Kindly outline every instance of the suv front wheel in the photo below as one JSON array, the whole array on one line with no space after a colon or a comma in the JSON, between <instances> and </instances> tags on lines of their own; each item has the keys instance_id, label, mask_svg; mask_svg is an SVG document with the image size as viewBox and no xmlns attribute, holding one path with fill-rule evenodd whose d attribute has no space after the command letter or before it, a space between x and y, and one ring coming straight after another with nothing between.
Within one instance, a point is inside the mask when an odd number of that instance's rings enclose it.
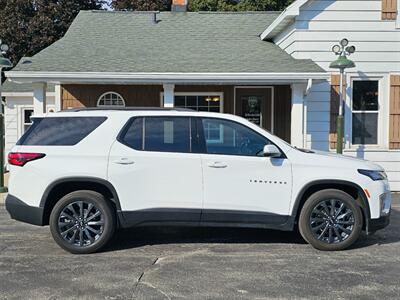
<instances>
[{"instance_id":1,"label":"suv front wheel","mask_svg":"<svg viewBox=\"0 0 400 300\"><path fill-rule=\"evenodd\" d=\"M304 239L315 248L321 250L330 251L341 250L345 249L351 245L359 238L363 224L363 218L361 210L354 198L342 191L333 189L318 191L310 196L305 203L301 211L299 221L299 226L300 232Z\"/></svg>"},{"instance_id":2,"label":"suv front wheel","mask_svg":"<svg viewBox=\"0 0 400 300\"><path fill-rule=\"evenodd\" d=\"M75 254L87 254L95 252L101 249L113 236L116 226L116 220L113 208L103 195L93 191L86 191L82 190L69 193L57 202L50 215L50 229L53 237L59 246L68 251Z\"/></svg>"}]
</instances>

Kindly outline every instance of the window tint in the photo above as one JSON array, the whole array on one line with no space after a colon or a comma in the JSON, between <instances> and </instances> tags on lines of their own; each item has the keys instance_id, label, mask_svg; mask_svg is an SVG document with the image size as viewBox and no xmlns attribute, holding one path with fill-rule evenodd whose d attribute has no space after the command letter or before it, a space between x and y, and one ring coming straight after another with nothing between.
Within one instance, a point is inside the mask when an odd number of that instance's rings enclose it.
<instances>
[{"instance_id":1,"label":"window tint","mask_svg":"<svg viewBox=\"0 0 400 300\"><path fill-rule=\"evenodd\" d=\"M270 144L269 140L249 128L237 123L225 120L217 119L203 119L202 122L207 153L212 154L238 155L245 156L262 156L262 152L265 145Z\"/></svg>"},{"instance_id":2,"label":"window tint","mask_svg":"<svg viewBox=\"0 0 400 300\"><path fill-rule=\"evenodd\" d=\"M50 145L65 146L74 145L78 143L87 136L106 120L106 117L52 117L48 118L36 119L33 124L17 143L17 145L39 145L43 146Z\"/></svg>"},{"instance_id":3,"label":"window tint","mask_svg":"<svg viewBox=\"0 0 400 300\"><path fill-rule=\"evenodd\" d=\"M142 150L143 148L143 118L135 118L130 122L122 139L125 144L136 150Z\"/></svg>"},{"instance_id":4,"label":"window tint","mask_svg":"<svg viewBox=\"0 0 400 300\"><path fill-rule=\"evenodd\" d=\"M186 153L190 152L190 131L189 118L158 117L152 117L148 118L145 118L145 125L144 150L149 151L172 152L182 152Z\"/></svg>"},{"instance_id":5,"label":"window tint","mask_svg":"<svg viewBox=\"0 0 400 300\"><path fill-rule=\"evenodd\" d=\"M191 135L190 131L189 118L159 117L147 117L145 118L135 118L129 125L122 137L122 142L136 150L164 152L176 152L187 153L191 152L190 139Z\"/></svg>"}]
</instances>

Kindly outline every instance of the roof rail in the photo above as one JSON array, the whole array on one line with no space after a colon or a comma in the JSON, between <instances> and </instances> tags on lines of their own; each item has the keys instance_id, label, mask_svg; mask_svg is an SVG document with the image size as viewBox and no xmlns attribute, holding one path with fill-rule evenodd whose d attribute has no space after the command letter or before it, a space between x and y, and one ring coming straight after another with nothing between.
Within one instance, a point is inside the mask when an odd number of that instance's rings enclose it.
<instances>
[{"instance_id":1,"label":"roof rail","mask_svg":"<svg viewBox=\"0 0 400 300\"><path fill-rule=\"evenodd\" d=\"M66 112L71 112L92 111L144 111L148 110L153 111L175 111L188 112L192 112L196 111L192 109L175 107L173 108L153 107L102 107L84 107L82 108L75 108L63 110L61 111Z\"/></svg>"}]
</instances>

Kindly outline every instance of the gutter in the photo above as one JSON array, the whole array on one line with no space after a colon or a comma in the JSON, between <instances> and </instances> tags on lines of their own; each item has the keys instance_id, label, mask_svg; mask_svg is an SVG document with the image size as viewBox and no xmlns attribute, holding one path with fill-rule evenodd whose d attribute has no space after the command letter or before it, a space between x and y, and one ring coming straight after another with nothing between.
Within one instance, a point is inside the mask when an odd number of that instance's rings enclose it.
<instances>
[{"instance_id":1,"label":"gutter","mask_svg":"<svg viewBox=\"0 0 400 300\"><path fill-rule=\"evenodd\" d=\"M309 73L305 72L299 73L128 73L106 72L35 72L9 71L5 73L6 77L12 81L19 83L51 82L56 83L95 83L100 81L103 83L156 83L160 84L171 83L196 82L208 82L212 83L221 82L229 82L233 83L240 82L263 82L267 81L278 82L302 82L310 80L325 80L329 79L329 73L325 72L315 72Z\"/></svg>"}]
</instances>

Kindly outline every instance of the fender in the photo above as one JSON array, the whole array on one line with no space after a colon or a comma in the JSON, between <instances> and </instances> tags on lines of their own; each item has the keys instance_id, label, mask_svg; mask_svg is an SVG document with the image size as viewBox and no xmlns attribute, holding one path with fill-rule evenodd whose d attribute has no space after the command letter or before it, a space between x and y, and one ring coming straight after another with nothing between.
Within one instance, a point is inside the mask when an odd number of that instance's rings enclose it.
<instances>
[{"instance_id":1,"label":"fender","mask_svg":"<svg viewBox=\"0 0 400 300\"><path fill-rule=\"evenodd\" d=\"M342 180L317 180L308 183L302 188L297 196L293 206L293 210L291 216L292 219L295 219L297 216L299 207L302 199L306 191L310 188L317 185L323 185L336 184L348 186L357 189L358 193L361 197L361 201L363 205L362 209L365 217L366 225L366 231L368 234L370 219L371 221L370 212L370 208L369 203L365 194L365 193L361 187L353 182Z\"/></svg>"},{"instance_id":2,"label":"fender","mask_svg":"<svg viewBox=\"0 0 400 300\"><path fill-rule=\"evenodd\" d=\"M41 199L39 207L44 208L49 195L53 188L62 183L71 182L87 182L96 183L102 185L108 189L111 193L113 197L114 198L110 200L115 203L117 210L118 211L122 210L121 209L119 198L117 193L113 185L108 181L104 179L93 177L68 177L64 178L58 179L50 184L46 189Z\"/></svg>"}]
</instances>

